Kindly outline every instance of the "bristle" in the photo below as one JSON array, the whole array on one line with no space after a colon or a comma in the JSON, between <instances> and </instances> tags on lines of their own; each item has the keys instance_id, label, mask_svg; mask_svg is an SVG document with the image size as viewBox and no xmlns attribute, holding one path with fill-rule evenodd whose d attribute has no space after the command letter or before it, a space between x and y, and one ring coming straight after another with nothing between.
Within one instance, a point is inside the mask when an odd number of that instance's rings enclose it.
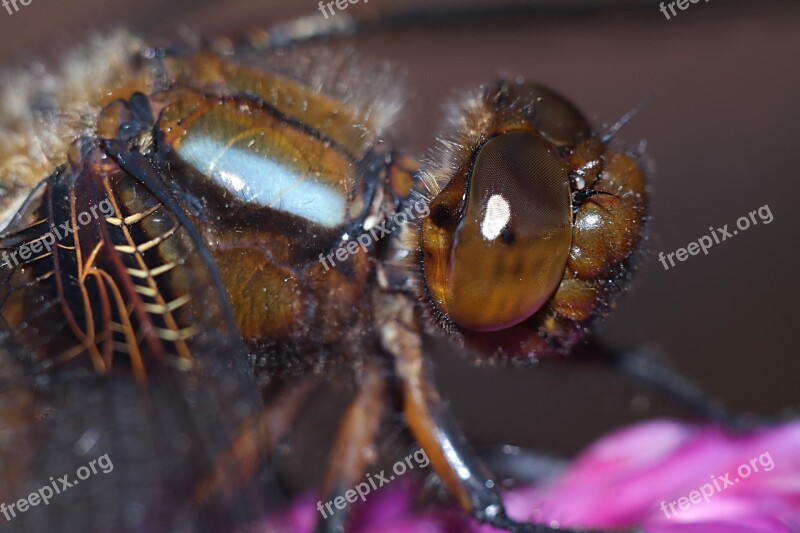
<instances>
[{"instance_id":1,"label":"bristle","mask_svg":"<svg viewBox=\"0 0 800 533\"><path fill-rule=\"evenodd\" d=\"M469 159L476 148L485 141L492 115L492 111L483 98L485 87L479 87L472 91L462 93L457 101L447 104L445 108L446 118L444 134L437 139L438 145L423 163L423 171L420 184L429 201L436 196L447 184L456 170L464 161Z\"/></svg>"},{"instance_id":2,"label":"bristle","mask_svg":"<svg viewBox=\"0 0 800 533\"><path fill-rule=\"evenodd\" d=\"M405 93L402 74L388 63L376 64L362 58L352 49L338 50L322 47L305 47L301 49L281 49L268 53L260 52L243 63L277 73L300 82L317 92L330 96L357 112L355 127L362 127L369 144L375 143L393 125L403 106Z\"/></svg>"},{"instance_id":3,"label":"bristle","mask_svg":"<svg viewBox=\"0 0 800 533\"><path fill-rule=\"evenodd\" d=\"M0 72L0 134L4 141L0 148L0 227L5 227L19 204L30 192L37 183L65 161L68 147L81 133L92 133L96 116L105 99L121 88L146 84L132 66L131 58L141 46L141 42L122 29L106 36L95 36L85 45L74 50L66 56L60 66L49 71L39 63L25 69Z\"/></svg>"}]
</instances>

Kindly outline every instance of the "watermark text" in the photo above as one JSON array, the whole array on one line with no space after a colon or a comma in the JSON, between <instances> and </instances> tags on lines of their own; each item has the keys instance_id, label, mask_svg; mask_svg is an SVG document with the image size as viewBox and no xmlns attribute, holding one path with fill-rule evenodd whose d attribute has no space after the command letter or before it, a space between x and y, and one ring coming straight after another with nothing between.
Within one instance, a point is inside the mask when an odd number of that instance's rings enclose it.
<instances>
[{"instance_id":1,"label":"watermark text","mask_svg":"<svg viewBox=\"0 0 800 533\"><path fill-rule=\"evenodd\" d=\"M76 473L77 480L70 481L68 474L58 478L50 477L50 483L44 485L34 492L30 493L27 497L10 504L0 503L0 512L8 522L16 517L18 513L22 514L31 508L43 503L46 507L53 497L76 485L81 481L99 473L107 474L113 471L114 467L107 453L83 466L79 467Z\"/></svg>"},{"instance_id":2,"label":"watermark text","mask_svg":"<svg viewBox=\"0 0 800 533\"><path fill-rule=\"evenodd\" d=\"M20 265L19 260L26 261L32 258L36 259L35 254L40 254L46 250L46 254L50 253L55 244L76 231L70 221L66 221L59 225L51 224L50 231L40 237L21 246L11 252L3 251L1 264L8 269ZM110 217L114 212L113 206L109 199L105 199L94 205L87 211L79 213L75 219L82 226L89 224L94 219L99 219L98 210L104 217Z\"/></svg>"},{"instance_id":3,"label":"watermark text","mask_svg":"<svg viewBox=\"0 0 800 533\"><path fill-rule=\"evenodd\" d=\"M396 476L400 476L416 467L425 468L431 462L423 449L419 449L398 461L392 467L393 474L385 474L385 470L373 475L368 473L365 480L352 489L346 491L343 496L339 496L325 503L318 501L317 508L323 519L327 519L338 510L344 510L349 503L354 503L359 499L363 502L372 490L376 490L394 480Z\"/></svg>"},{"instance_id":4,"label":"watermark text","mask_svg":"<svg viewBox=\"0 0 800 533\"><path fill-rule=\"evenodd\" d=\"M747 230L751 225L754 226L761 222L766 225L771 223L774 219L773 215L768 205L766 205L752 211L746 216L740 217L736 222L737 229L728 229L728 224L718 228L708 227L712 234L703 236L696 241L691 242L685 247L669 253L659 252L659 260L666 271L676 266L675 258L682 263L690 256L698 255L702 251L704 255L708 255L709 251L715 244L719 244L736 235L741 231Z\"/></svg>"},{"instance_id":5,"label":"watermark text","mask_svg":"<svg viewBox=\"0 0 800 533\"><path fill-rule=\"evenodd\" d=\"M668 21L673 17L675 17L678 15L675 9L676 5L680 10L685 11L692 4L696 4L701 0L676 0L668 3L662 2L660 4L660 10ZM705 0L706 3L710 0ZM668 9L671 15L668 13Z\"/></svg>"},{"instance_id":6,"label":"watermark text","mask_svg":"<svg viewBox=\"0 0 800 533\"><path fill-rule=\"evenodd\" d=\"M721 476L710 475L712 483L706 483L688 494L670 502L661 501L660 508L669 520L680 511L688 510L691 505L699 504L703 500L708 504L713 495L733 486L754 474L759 472L759 465L764 473L770 471L775 467L774 462L769 452L764 452L757 457L751 458L748 463L744 463L739 466L735 474L728 472ZM731 480L731 475L739 475Z\"/></svg>"},{"instance_id":7,"label":"watermark text","mask_svg":"<svg viewBox=\"0 0 800 533\"><path fill-rule=\"evenodd\" d=\"M334 258L340 262L345 261L348 257L357 253L360 248L365 254L371 244L394 232L400 226L404 225L417 216L426 217L431 213L428 203L423 200L407 206L404 210L398 212L390 219L385 219L380 223L368 228L365 225L365 232L359 235L356 239L350 240L345 244L340 245L337 249L327 255L320 253L319 260L326 272L336 265Z\"/></svg>"},{"instance_id":8,"label":"watermark text","mask_svg":"<svg viewBox=\"0 0 800 533\"><path fill-rule=\"evenodd\" d=\"M318 8L326 20L331 16L336 15L337 11L345 11L349 5L357 3L362 0L339 0L324 2L320 0ZM365 4L370 0L363 0ZM338 9L334 11L334 5ZM330 10L330 16L328 13Z\"/></svg>"}]
</instances>

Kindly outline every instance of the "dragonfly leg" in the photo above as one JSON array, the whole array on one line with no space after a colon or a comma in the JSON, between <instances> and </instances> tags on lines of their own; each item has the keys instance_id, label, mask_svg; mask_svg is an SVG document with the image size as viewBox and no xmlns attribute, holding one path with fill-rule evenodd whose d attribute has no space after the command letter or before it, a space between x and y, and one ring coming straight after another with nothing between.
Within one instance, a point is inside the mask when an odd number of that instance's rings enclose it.
<instances>
[{"instance_id":1,"label":"dragonfly leg","mask_svg":"<svg viewBox=\"0 0 800 533\"><path fill-rule=\"evenodd\" d=\"M577 354L579 358L584 350L590 360L603 364L652 390L665 394L707 420L727 427L732 430L744 430L769 422L748 414L735 412L713 398L689 378L681 374L645 350L615 351L595 343L591 343Z\"/></svg>"},{"instance_id":2,"label":"dragonfly leg","mask_svg":"<svg viewBox=\"0 0 800 533\"><path fill-rule=\"evenodd\" d=\"M479 521L510 532L539 533L551 532L570 533L570 530L552 528L548 526L518 521L509 517L505 509L497 481L470 446L467 440L454 421L448 414L445 406L429 376L422 353L422 340L415 321L413 306L395 305L395 316L387 318L382 325L382 343L385 350L394 356L396 372L402 392L404 413L411 432L430 460L431 464L455 501L465 512Z\"/></svg>"},{"instance_id":3,"label":"dragonfly leg","mask_svg":"<svg viewBox=\"0 0 800 533\"><path fill-rule=\"evenodd\" d=\"M321 516L317 519L316 532L323 533L343 531L347 523L349 507L357 501L354 495L359 484L364 482L364 474L368 466L374 459L374 444L383 414L383 408L386 391L386 380L382 369L378 367L369 367L364 373L358 394L346 411L340 424L322 491L322 498L316 505Z\"/></svg>"},{"instance_id":4,"label":"dragonfly leg","mask_svg":"<svg viewBox=\"0 0 800 533\"><path fill-rule=\"evenodd\" d=\"M290 430L300 411L316 385L316 380L308 379L298 383L292 383L266 401L265 405L257 415L241 424L229 449L217 460L213 473L198 486L197 494L198 500L203 501L216 494L222 495L227 501L235 498L239 490L253 479L259 466Z\"/></svg>"}]
</instances>

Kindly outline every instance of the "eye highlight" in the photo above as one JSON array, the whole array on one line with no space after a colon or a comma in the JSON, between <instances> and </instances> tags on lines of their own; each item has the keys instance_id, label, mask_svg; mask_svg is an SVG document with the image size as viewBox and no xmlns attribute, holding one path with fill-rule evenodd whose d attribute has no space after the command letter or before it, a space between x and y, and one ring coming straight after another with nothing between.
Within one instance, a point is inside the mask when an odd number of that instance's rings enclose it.
<instances>
[{"instance_id":1,"label":"eye highlight","mask_svg":"<svg viewBox=\"0 0 800 533\"><path fill-rule=\"evenodd\" d=\"M509 203L502 194L492 194L487 203L484 216L480 224L481 235L488 241L494 240L502 233L507 236L513 235L507 227L511 218L511 209ZM507 240L512 237L506 237Z\"/></svg>"},{"instance_id":2,"label":"eye highlight","mask_svg":"<svg viewBox=\"0 0 800 533\"><path fill-rule=\"evenodd\" d=\"M480 148L468 176L463 212L448 245L429 248L425 263L427 282L438 294L437 303L453 322L464 328L477 331L490 331L510 327L530 317L549 299L562 277L570 249L572 217L568 172L561 158L550 143L532 133L510 132L493 137ZM423 226L423 240L441 230L432 222Z\"/></svg>"}]
</instances>

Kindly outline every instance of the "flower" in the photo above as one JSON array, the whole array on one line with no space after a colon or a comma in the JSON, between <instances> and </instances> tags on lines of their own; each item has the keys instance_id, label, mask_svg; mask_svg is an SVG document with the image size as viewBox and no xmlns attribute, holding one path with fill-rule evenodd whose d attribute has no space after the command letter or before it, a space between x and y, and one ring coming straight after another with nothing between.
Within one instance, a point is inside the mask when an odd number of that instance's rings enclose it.
<instances>
[{"instance_id":1,"label":"flower","mask_svg":"<svg viewBox=\"0 0 800 533\"><path fill-rule=\"evenodd\" d=\"M800 421L766 428L742 435L733 435L718 427L665 421L652 421L622 429L600 439L581 454L557 477L543 486L518 488L505 494L506 509L512 518L566 528L577 527L616 529L639 526L648 533L771 533L800 532ZM416 488L412 483L402 483L371 494L354 516L353 531L360 533L456 532L494 533L494 528L469 521L454 509L415 509L413 501ZM271 519L268 531L310 531L317 516L312 498L301 498L288 513L276 521Z\"/></svg>"},{"instance_id":2,"label":"flower","mask_svg":"<svg viewBox=\"0 0 800 533\"><path fill-rule=\"evenodd\" d=\"M619 528L640 524L646 532L666 533L671 532L783 532L800 531L800 422L762 429L742 436L734 436L717 427L688 425L665 421L655 421L623 429L601 439L577 458L561 477L545 487L521 489L512 494L508 502L509 514L520 519L526 518L545 523L556 522L562 527L589 526L600 528Z\"/></svg>"}]
</instances>

